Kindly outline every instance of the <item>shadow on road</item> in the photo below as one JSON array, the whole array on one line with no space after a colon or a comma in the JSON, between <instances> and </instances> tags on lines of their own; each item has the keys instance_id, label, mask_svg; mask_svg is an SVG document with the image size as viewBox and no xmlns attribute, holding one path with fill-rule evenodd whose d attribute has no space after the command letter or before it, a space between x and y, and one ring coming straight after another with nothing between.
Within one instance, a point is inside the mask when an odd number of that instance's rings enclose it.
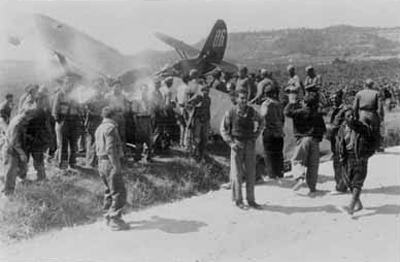
<instances>
[{"instance_id":1,"label":"shadow on road","mask_svg":"<svg viewBox=\"0 0 400 262\"><path fill-rule=\"evenodd\" d=\"M311 213L318 212L335 213L339 213L340 211L333 205L318 206L312 207L291 206L287 206L269 205L262 205L260 209L264 211L275 212L283 213L289 215L296 213Z\"/></svg>"},{"instance_id":2,"label":"shadow on road","mask_svg":"<svg viewBox=\"0 0 400 262\"><path fill-rule=\"evenodd\" d=\"M167 233L176 234L183 234L187 233L198 232L201 227L207 226L207 224L203 222L199 221L189 220L180 220L169 218L165 218L157 216L151 216L151 220L139 221L134 221L130 222L131 230L148 230L157 229Z\"/></svg>"},{"instance_id":3,"label":"shadow on road","mask_svg":"<svg viewBox=\"0 0 400 262\"><path fill-rule=\"evenodd\" d=\"M378 194L395 195L400 195L400 186L384 186L386 187L382 187L370 189L363 189L362 191L364 195L364 193L371 194Z\"/></svg>"},{"instance_id":4,"label":"shadow on road","mask_svg":"<svg viewBox=\"0 0 400 262\"><path fill-rule=\"evenodd\" d=\"M368 217L376 215L399 215L400 213L400 206L398 205L388 204L390 205L385 205L373 207L368 207L364 209L368 211L373 211L368 213L353 217L356 219L364 217Z\"/></svg>"}]
</instances>

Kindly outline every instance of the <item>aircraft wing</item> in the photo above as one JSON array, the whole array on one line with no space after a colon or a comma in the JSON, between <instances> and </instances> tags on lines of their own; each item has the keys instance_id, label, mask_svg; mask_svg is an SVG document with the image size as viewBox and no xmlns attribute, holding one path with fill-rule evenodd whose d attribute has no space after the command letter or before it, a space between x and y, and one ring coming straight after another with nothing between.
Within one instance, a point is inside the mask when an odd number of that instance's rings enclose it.
<instances>
[{"instance_id":1,"label":"aircraft wing","mask_svg":"<svg viewBox=\"0 0 400 262\"><path fill-rule=\"evenodd\" d=\"M158 33L158 32L154 34L157 38L175 49L185 53L186 54L191 57L197 56L200 52L200 51L193 47L185 43L184 42L169 36L162 33Z\"/></svg>"},{"instance_id":2,"label":"aircraft wing","mask_svg":"<svg viewBox=\"0 0 400 262\"><path fill-rule=\"evenodd\" d=\"M117 77L133 67L132 60L128 59L116 50L96 40L72 27L44 15L39 14L35 14L33 18L35 30L42 44L52 51L63 56L78 65L90 70L106 76Z\"/></svg>"},{"instance_id":3,"label":"aircraft wing","mask_svg":"<svg viewBox=\"0 0 400 262\"><path fill-rule=\"evenodd\" d=\"M216 63L210 63L213 65L219 68L224 72L235 73L238 71L238 67L235 64L221 60L220 62Z\"/></svg>"}]
</instances>

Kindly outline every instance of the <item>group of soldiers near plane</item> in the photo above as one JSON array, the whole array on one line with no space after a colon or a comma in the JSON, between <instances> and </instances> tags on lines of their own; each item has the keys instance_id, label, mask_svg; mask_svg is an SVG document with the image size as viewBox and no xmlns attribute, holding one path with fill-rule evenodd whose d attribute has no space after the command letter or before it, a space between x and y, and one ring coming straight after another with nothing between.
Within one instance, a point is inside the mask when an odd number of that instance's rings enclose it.
<instances>
[{"instance_id":1,"label":"group of soldiers near plane","mask_svg":"<svg viewBox=\"0 0 400 262\"><path fill-rule=\"evenodd\" d=\"M53 98L46 87L29 84L19 100L18 108L14 110L13 94L7 94L0 108L0 124L4 136L2 153L4 182L3 195L13 195L17 177L26 182L28 160L32 157L38 180L46 180L45 158L54 159L60 169L77 168L76 160L81 126L85 130L86 152L86 167L97 168L106 188L104 204L106 221L112 229L119 230L129 227L120 216L127 197L122 175L122 168L129 152L127 145L134 147L139 157L144 154L145 160L151 162L154 151L154 144L160 136L171 137L175 135L170 123L178 125L177 143L190 153L191 157L200 162L204 160L207 140L210 130L210 103L218 103L209 97L210 88L231 94L232 106L221 121L220 132L223 139L231 148L230 160L230 185L233 203L240 208L246 208L242 195L242 183L246 182L246 199L249 207L260 208L256 201L254 190L256 179L256 140L262 133L265 155L266 173L270 180L280 180L284 174L283 140L285 116L293 119L293 128L296 139L296 147L292 162L292 172L295 181L293 190L297 190L304 185L308 186L310 195L316 194L320 153L319 144L324 136L331 141L336 185L334 192L339 193L352 191L350 204L344 208L349 214L362 209L360 194L367 172L368 159L378 147L380 138L379 127L383 117L382 103L378 91L373 90L373 80L365 80L365 89L357 93L353 106L343 104L343 91L337 91L332 98L334 104L330 111L326 125L321 112L321 90L322 80L311 65L305 68L307 76L302 82L293 65L287 67L289 78L282 91L269 70L261 69L258 75L250 74L245 66L240 67L237 75L227 78L218 68L206 76L199 76L197 70L193 69L188 76L181 77L183 84L177 87L176 95L171 90L174 81L171 77L152 79L153 89L145 84L140 87L142 91L140 97L130 100L123 91L122 83L118 78L107 82L99 78L91 83L96 94L82 104L71 98L71 94L77 84L76 77L66 76ZM252 104L261 105L260 111L255 110ZM12 110L17 111L11 119ZM135 139L131 142L132 132Z\"/></svg>"}]
</instances>

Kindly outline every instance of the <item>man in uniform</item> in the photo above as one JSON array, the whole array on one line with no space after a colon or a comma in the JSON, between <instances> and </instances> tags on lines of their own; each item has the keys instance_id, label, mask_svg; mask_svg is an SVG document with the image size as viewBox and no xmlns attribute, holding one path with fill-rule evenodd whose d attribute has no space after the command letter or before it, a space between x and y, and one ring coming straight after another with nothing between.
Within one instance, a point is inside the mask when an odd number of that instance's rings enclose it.
<instances>
[{"instance_id":1,"label":"man in uniform","mask_svg":"<svg viewBox=\"0 0 400 262\"><path fill-rule=\"evenodd\" d=\"M19 99L18 110L18 112L20 112L26 103L33 104L37 93L39 89L39 86L35 84L30 84L25 87L25 93L23 93Z\"/></svg>"},{"instance_id":2,"label":"man in uniform","mask_svg":"<svg viewBox=\"0 0 400 262\"><path fill-rule=\"evenodd\" d=\"M14 106L13 98L14 98L13 94L8 93L5 97L5 101L3 101L0 105L0 132L3 133L5 132L10 121L11 113Z\"/></svg>"},{"instance_id":3,"label":"man in uniform","mask_svg":"<svg viewBox=\"0 0 400 262\"><path fill-rule=\"evenodd\" d=\"M129 111L130 107L129 103L127 99L123 93L122 85L122 81L118 79L111 83L112 91L109 93L105 95L105 99L107 106L113 108L117 113L117 120L118 128L121 139L124 145L126 142L126 121L125 117L126 115Z\"/></svg>"},{"instance_id":4,"label":"man in uniform","mask_svg":"<svg viewBox=\"0 0 400 262\"><path fill-rule=\"evenodd\" d=\"M271 179L283 178L283 160L284 130L283 132L284 121L283 108L278 98L277 94L273 88L274 87L270 85L264 90L266 97L265 101L261 104L261 115L265 121L265 128L263 134L263 141L265 153L265 164L268 176Z\"/></svg>"},{"instance_id":5,"label":"man in uniform","mask_svg":"<svg viewBox=\"0 0 400 262\"><path fill-rule=\"evenodd\" d=\"M104 204L103 208L107 212L105 216L107 223L112 230L125 230L129 228L129 225L121 218L123 208L126 202L126 190L123 179L120 160L123 156L123 145L120 138L116 120L118 119L118 110L108 107L102 109L103 121L97 129L95 133L96 147L96 152L99 159L99 173L105 187Z\"/></svg>"},{"instance_id":6,"label":"man in uniform","mask_svg":"<svg viewBox=\"0 0 400 262\"><path fill-rule=\"evenodd\" d=\"M64 80L64 84L61 90L57 92L53 103L52 114L56 122L55 126L57 141L57 148L58 166L62 169L66 169L68 164L71 168L75 168L76 162L77 140L77 128L79 124L80 118L79 106L77 102L71 99L69 96L74 87L74 80L72 76L67 76Z\"/></svg>"},{"instance_id":7,"label":"man in uniform","mask_svg":"<svg viewBox=\"0 0 400 262\"><path fill-rule=\"evenodd\" d=\"M235 89L237 91L242 90L242 89L247 91L248 95L249 94L249 90L248 75L248 70L246 66L240 66L239 69L238 74L238 78L236 82Z\"/></svg>"},{"instance_id":8,"label":"man in uniform","mask_svg":"<svg viewBox=\"0 0 400 262\"><path fill-rule=\"evenodd\" d=\"M106 102L102 93L101 86L97 81L94 86L96 95L87 102L85 106L86 111L85 122L85 128L86 136L85 134L86 142L86 166L90 168L96 167L98 160L96 155L95 144L95 132L98 127L102 121L101 113L103 108L106 106Z\"/></svg>"},{"instance_id":9,"label":"man in uniform","mask_svg":"<svg viewBox=\"0 0 400 262\"><path fill-rule=\"evenodd\" d=\"M218 67L217 69L213 71L211 75L212 75L212 80L210 84L210 87L225 93L227 92L227 89L225 83L221 81L222 72L221 71Z\"/></svg>"},{"instance_id":10,"label":"man in uniform","mask_svg":"<svg viewBox=\"0 0 400 262\"><path fill-rule=\"evenodd\" d=\"M37 178L38 181L46 179L46 175L44 161L44 155L46 151L50 146L52 141L53 136L53 132L52 127L50 121L50 113L47 102L45 93L38 92L35 98L36 108L37 106L36 112L33 118L28 123L26 132L27 136L26 143L26 147L28 159L32 155L33 162L33 166L36 172ZM20 178L25 179L27 174L21 174Z\"/></svg>"},{"instance_id":11,"label":"man in uniform","mask_svg":"<svg viewBox=\"0 0 400 262\"><path fill-rule=\"evenodd\" d=\"M348 206L343 207L344 211L352 216L354 212L362 210L363 208L360 198L361 190L367 175L368 160L373 154L375 150L370 143L375 141L371 141L371 127L356 119L352 107L347 107L342 110L344 120L342 124L341 124L337 133L336 151L338 152L340 160L343 166L343 179L352 192L352 197Z\"/></svg>"},{"instance_id":12,"label":"man in uniform","mask_svg":"<svg viewBox=\"0 0 400 262\"><path fill-rule=\"evenodd\" d=\"M237 104L226 113L221 123L220 132L224 141L228 143L231 148L231 162L230 171L231 181L232 199L238 208L244 208L242 193L242 179L245 178L246 182L246 196L248 205L255 208L259 208L259 205L255 201L254 187L255 185L255 172L256 160L255 145L257 137L259 136L264 127L264 120L255 109L247 105L248 99L247 101L248 95L247 91L242 89L238 91L237 100Z\"/></svg>"},{"instance_id":13,"label":"man in uniform","mask_svg":"<svg viewBox=\"0 0 400 262\"><path fill-rule=\"evenodd\" d=\"M289 96L296 95L299 100L302 100L304 96L304 87L302 82L299 77L296 73L295 68L293 65L289 65L287 68L287 70L289 74L289 78L284 91Z\"/></svg>"},{"instance_id":14,"label":"man in uniform","mask_svg":"<svg viewBox=\"0 0 400 262\"><path fill-rule=\"evenodd\" d=\"M375 142L374 145L375 149L379 149L381 137L380 134L380 125L384 118L384 112L382 100L378 91L372 89L374 84L374 82L370 79L365 80L365 88L357 93L355 97L353 107L356 119L371 127L372 129L372 134Z\"/></svg>"},{"instance_id":15,"label":"man in uniform","mask_svg":"<svg viewBox=\"0 0 400 262\"><path fill-rule=\"evenodd\" d=\"M255 97L250 101L250 104L261 104L265 101L266 97L265 90L272 90L277 91L274 83L270 77L270 73L265 69L262 69L261 72L262 79L259 83L257 87L257 93Z\"/></svg>"},{"instance_id":16,"label":"man in uniform","mask_svg":"<svg viewBox=\"0 0 400 262\"><path fill-rule=\"evenodd\" d=\"M335 189L331 194L336 194L348 191L344 182L342 176L342 166L340 162L339 154L336 150L336 143L337 133L340 126L343 121L341 111L344 107L343 100L343 91L339 90L332 95L333 106L330 112L329 117L329 122L327 130L327 138L331 143L331 150L333 154L333 159L334 176L336 184Z\"/></svg>"},{"instance_id":17,"label":"man in uniform","mask_svg":"<svg viewBox=\"0 0 400 262\"><path fill-rule=\"evenodd\" d=\"M137 159L141 159L143 154L144 154L146 161L151 161L153 152L153 146L154 126L153 122L155 115L155 109L152 105L151 97L151 93L147 85L143 85L141 88L141 94L139 98L132 101L132 109L136 130L136 150L138 154ZM146 143L147 148L144 152L143 148L143 144Z\"/></svg>"},{"instance_id":18,"label":"man in uniform","mask_svg":"<svg viewBox=\"0 0 400 262\"><path fill-rule=\"evenodd\" d=\"M193 147L193 129L189 126L188 122L193 118L193 115L195 111L195 109L192 105L187 103L187 101L191 99L196 93L198 93L201 86L198 74L198 72L196 69L192 69L189 74L190 80L188 84L184 93L184 98L185 98L184 102L185 108L185 115L187 116L186 120L185 139L185 147L187 151L192 152L193 152L194 148Z\"/></svg>"},{"instance_id":19,"label":"man in uniform","mask_svg":"<svg viewBox=\"0 0 400 262\"><path fill-rule=\"evenodd\" d=\"M292 189L296 191L306 182L310 190L309 195L313 196L316 191L316 184L318 179L319 159L319 145L326 130L324 121L321 114L318 111L318 100L316 92L306 92L304 99L305 106L302 106L294 96L289 100L289 104L285 107L284 112L287 117L291 117L293 120L294 135L296 139L297 146L296 146L294 155L292 159L292 171L297 183Z\"/></svg>"},{"instance_id":20,"label":"man in uniform","mask_svg":"<svg viewBox=\"0 0 400 262\"><path fill-rule=\"evenodd\" d=\"M318 94L322 87L322 80L321 76L316 74L314 69L312 66L308 66L305 70L307 75L304 81L304 86L305 92L315 92Z\"/></svg>"},{"instance_id":21,"label":"man in uniform","mask_svg":"<svg viewBox=\"0 0 400 262\"><path fill-rule=\"evenodd\" d=\"M203 160L205 147L206 146L210 123L210 117L211 119L210 110L211 100L209 96L209 88L206 84L201 87L201 93L196 95L190 99L189 99L187 103L192 105L195 109L193 116L193 119L188 121L189 128L193 128L194 140L194 154L198 162L199 161Z\"/></svg>"},{"instance_id":22,"label":"man in uniform","mask_svg":"<svg viewBox=\"0 0 400 262\"><path fill-rule=\"evenodd\" d=\"M178 86L177 89L176 101L177 107L177 122L179 126L180 130L180 135L179 144L181 148L184 148L185 146L186 123L187 119L187 113L185 109L185 103L186 101L185 94L188 84L189 80L189 76L187 75L182 78L182 85Z\"/></svg>"},{"instance_id":23,"label":"man in uniform","mask_svg":"<svg viewBox=\"0 0 400 262\"><path fill-rule=\"evenodd\" d=\"M27 130L27 126L30 120L34 117L36 112L36 108L34 104L33 104L26 107L16 116L12 119L7 129L6 134L5 142L3 148L3 165L4 171L5 183L4 187L2 191L5 195L10 195L14 193L16 178L22 176L22 180L27 171L27 164L28 160L26 144Z\"/></svg>"}]
</instances>

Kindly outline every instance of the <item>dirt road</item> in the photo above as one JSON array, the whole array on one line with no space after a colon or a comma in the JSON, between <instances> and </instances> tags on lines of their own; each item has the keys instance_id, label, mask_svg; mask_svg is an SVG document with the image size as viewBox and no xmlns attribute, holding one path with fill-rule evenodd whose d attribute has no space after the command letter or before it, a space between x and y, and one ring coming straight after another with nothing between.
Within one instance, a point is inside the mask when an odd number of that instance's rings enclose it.
<instances>
[{"instance_id":1,"label":"dirt road","mask_svg":"<svg viewBox=\"0 0 400 262\"><path fill-rule=\"evenodd\" d=\"M365 208L353 219L339 212L336 206L347 204L350 195L333 196L328 193L334 186L331 162L323 163L320 168L319 195L313 198L306 196L306 189L301 189L297 195L290 190L291 181L285 180L282 184L272 183L261 185L256 188L257 201L263 205L263 210L240 210L232 205L230 199L230 191L223 190L173 203L155 207L126 215L125 219L131 223L131 230L120 232L110 232L103 222L52 232L12 246L2 246L0 250L0 261L150 261L210 262L215 261L336 261L364 261L400 261L400 160L400 147L390 149L387 153L374 156L370 162L368 175L362 197Z\"/></svg>"}]
</instances>

